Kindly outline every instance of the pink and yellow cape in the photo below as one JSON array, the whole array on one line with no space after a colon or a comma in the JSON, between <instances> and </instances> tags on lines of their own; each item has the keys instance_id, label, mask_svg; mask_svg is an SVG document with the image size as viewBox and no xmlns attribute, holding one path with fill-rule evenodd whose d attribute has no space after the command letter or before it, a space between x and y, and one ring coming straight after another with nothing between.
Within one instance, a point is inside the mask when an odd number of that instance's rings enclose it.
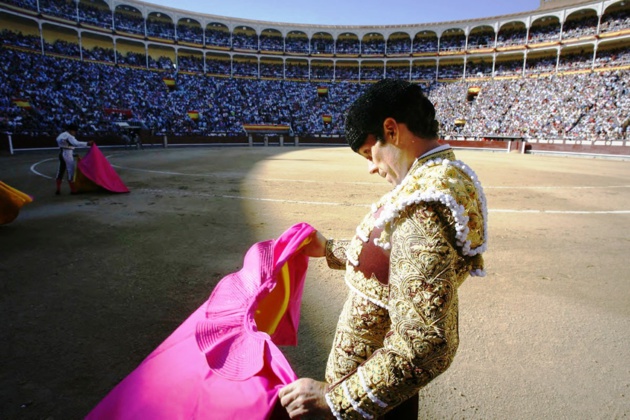
<instances>
[{"instance_id":1,"label":"pink and yellow cape","mask_svg":"<svg viewBox=\"0 0 630 420\"><path fill-rule=\"evenodd\" d=\"M12 187L1 181L0 182L0 225L9 223L16 219L19 214L20 210L24 205L32 202L33 198L29 195L22 192Z\"/></svg>"},{"instance_id":2,"label":"pink and yellow cape","mask_svg":"<svg viewBox=\"0 0 630 420\"><path fill-rule=\"evenodd\" d=\"M288 418L286 411L278 403L278 391L298 378L277 345L296 345L300 314L300 303L309 259L299 249L308 242L314 229L303 223L292 226L277 239L261 242L252 246L246 254L242 270L222 278L208 299L129 375L110 392L88 415L87 419L253 419Z\"/></svg>"}]
</instances>

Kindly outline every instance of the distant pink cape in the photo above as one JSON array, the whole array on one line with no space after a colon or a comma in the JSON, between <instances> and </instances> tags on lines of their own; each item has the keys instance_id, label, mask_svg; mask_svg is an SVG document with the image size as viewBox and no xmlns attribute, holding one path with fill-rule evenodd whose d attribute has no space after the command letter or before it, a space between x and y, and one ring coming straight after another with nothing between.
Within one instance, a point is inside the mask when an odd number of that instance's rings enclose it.
<instances>
[{"instance_id":1,"label":"distant pink cape","mask_svg":"<svg viewBox=\"0 0 630 420\"><path fill-rule=\"evenodd\" d=\"M223 278L215 288L209 298L129 375L120 383L88 414L87 419L254 419L289 419L286 410L279 405L278 395L279 389L298 378L276 344L295 344L299 322L301 297L309 258L299 251L314 230L311 226L301 223L291 227L276 240L257 243L247 251L242 269ZM258 330L256 320L261 317L259 304L277 288L283 276L289 279L288 304L272 335Z\"/></svg>"},{"instance_id":2,"label":"distant pink cape","mask_svg":"<svg viewBox=\"0 0 630 420\"><path fill-rule=\"evenodd\" d=\"M86 156L79 160L78 167L82 174L97 185L111 192L120 193L127 193L129 190L120 178L107 159L96 145L93 143Z\"/></svg>"}]
</instances>

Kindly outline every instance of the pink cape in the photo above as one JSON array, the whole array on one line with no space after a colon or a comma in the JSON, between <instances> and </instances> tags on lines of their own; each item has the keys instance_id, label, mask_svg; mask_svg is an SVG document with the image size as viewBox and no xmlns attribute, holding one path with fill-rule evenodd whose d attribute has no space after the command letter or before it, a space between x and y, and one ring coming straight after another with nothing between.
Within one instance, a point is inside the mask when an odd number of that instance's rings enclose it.
<instances>
[{"instance_id":1,"label":"pink cape","mask_svg":"<svg viewBox=\"0 0 630 420\"><path fill-rule=\"evenodd\" d=\"M107 159L96 145L94 143L84 158L80 159L78 163L78 169L83 175L97 185L111 192L120 193L127 193L129 190L122 181Z\"/></svg>"},{"instance_id":2,"label":"pink cape","mask_svg":"<svg viewBox=\"0 0 630 420\"><path fill-rule=\"evenodd\" d=\"M217 285L209 298L129 375L120 383L88 414L87 419L272 419L288 419L287 411L278 404L279 389L298 378L276 344L295 344L299 322L301 296L309 258L298 250L309 241L314 228L303 223L291 227L276 240L257 243L247 251L242 269L223 278ZM258 324L268 325L273 330L269 334L260 330ZM265 300L274 300L273 308L265 305ZM274 296L274 291L281 291L280 296ZM287 304L282 309L282 300Z\"/></svg>"}]
</instances>

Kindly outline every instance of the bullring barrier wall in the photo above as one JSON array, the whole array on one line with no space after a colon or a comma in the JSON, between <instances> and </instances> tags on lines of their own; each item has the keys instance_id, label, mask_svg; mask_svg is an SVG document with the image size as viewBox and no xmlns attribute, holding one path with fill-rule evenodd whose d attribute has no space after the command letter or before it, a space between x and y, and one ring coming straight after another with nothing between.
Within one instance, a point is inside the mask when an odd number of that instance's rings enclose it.
<instances>
[{"instance_id":1,"label":"bullring barrier wall","mask_svg":"<svg viewBox=\"0 0 630 420\"><path fill-rule=\"evenodd\" d=\"M441 139L441 143L447 143L457 149L464 149L495 152L530 154L558 154L570 156L586 156L630 159L630 139L620 140L595 141L564 139L535 139L486 137L480 138ZM142 147L158 147L162 148L175 147L216 146L258 146L266 147L280 146L307 147L346 146L345 138L338 136L315 135L311 136L272 135L268 134L198 136L192 135L173 135L142 133L141 138ZM49 135L32 136L21 134L1 133L0 138L0 153L5 154L13 154L22 152L42 150L57 150L55 136ZM93 140L102 148L128 148L120 136L113 135L79 137L83 141Z\"/></svg>"}]
</instances>

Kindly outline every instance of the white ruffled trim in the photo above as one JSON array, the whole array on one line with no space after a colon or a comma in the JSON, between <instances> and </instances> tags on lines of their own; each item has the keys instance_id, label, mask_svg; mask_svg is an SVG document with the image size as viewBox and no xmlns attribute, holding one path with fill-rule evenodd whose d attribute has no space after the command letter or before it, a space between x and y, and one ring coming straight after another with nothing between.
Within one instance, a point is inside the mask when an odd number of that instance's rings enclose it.
<instances>
[{"instance_id":1,"label":"white ruffled trim","mask_svg":"<svg viewBox=\"0 0 630 420\"><path fill-rule=\"evenodd\" d=\"M370 400L382 408L384 408L388 406L388 404L382 401L376 397L373 393L371 389L367 384L367 382L364 376L362 367L360 365L357 369L357 371L361 385L368 396Z\"/></svg>"},{"instance_id":2,"label":"white ruffled trim","mask_svg":"<svg viewBox=\"0 0 630 420\"><path fill-rule=\"evenodd\" d=\"M379 239L381 238L375 238L373 242L374 242L375 245L385 250L390 250L391 248L391 244L388 242L384 242Z\"/></svg>"},{"instance_id":3,"label":"white ruffled trim","mask_svg":"<svg viewBox=\"0 0 630 420\"><path fill-rule=\"evenodd\" d=\"M485 252L487 248L487 203L483 189L476 175L472 169L460 161L453 161L438 158L433 160L428 161L420 168L418 172L423 172L426 168L439 165L447 166L452 165L457 167L467 174L473 182L478 192L483 220L483 232L484 242L479 246L475 248L471 248L471 241L467 239L469 232L468 223L469 217L465 215L465 208L456 201L451 195L431 189L427 191L417 191L404 199L392 204L385 204L378 218L375 222L375 226L384 229L386 224L391 223L407 206L424 202L439 202L449 208L455 221L456 235L457 246L461 247L463 255L472 256ZM379 242L378 245L384 248L386 246ZM402 182L396 189L402 188Z\"/></svg>"},{"instance_id":4,"label":"white ruffled trim","mask_svg":"<svg viewBox=\"0 0 630 420\"><path fill-rule=\"evenodd\" d=\"M485 277L486 275L486 274L485 270L479 269L474 269L476 270L472 270L469 272L471 276L476 277Z\"/></svg>"},{"instance_id":5,"label":"white ruffled trim","mask_svg":"<svg viewBox=\"0 0 630 420\"><path fill-rule=\"evenodd\" d=\"M341 420L342 420L342 418L340 414L335 408L330 398L330 396L329 394L325 394L325 399L332 413L335 417L336 419Z\"/></svg>"},{"instance_id":6,"label":"white ruffled trim","mask_svg":"<svg viewBox=\"0 0 630 420\"><path fill-rule=\"evenodd\" d=\"M487 202L483 188L475 172L467 165L461 161L457 160L452 163L458 167L470 177L474 184L478 192L479 200L481 204L481 209L483 220L483 231L484 243L478 247L471 251L476 253L472 255L474 255L485 252L487 250L488 236L488 219Z\"/></svg>"},{"instance_id":7,"label":"white ruffled trim","mask_svg":"<svg viewBox=\"0 0 630 420\"><path fill-rule=\"evenodd\" d=\"M372 298L368 296L364 293L359 290L347 280L346 281L347 286L351 289L351 290L365 299L378 306L389 311L389 306L384 303L376 299Z\"/></svg>"},{"instance_id":8,"label":"white ruffled trim","mask_svg":"<svg viewBox=\"0 0 630 420\"><path fill-rule=\"evenodd\" d=\"M355 267L358 267L359 265L359 261L354 259L349 255L349 251L347 249L346 252L346 258L349 263Z\"/></svg>"},{"instance_id":9,"label":"white ruffled trim","mask_svg":"<svg viewBox=\"0 0 630 420\"><path fill-rule=\"evenodd\" d=\"M374 417L359 407L358 403L351 397L349 390L347 386L347 382L342 383L342 388L345 396L348 400L354 409L365 418L369 420L372 420Z\"/></svg>"},{"instance_id":10,"label":"white ruffled trim","mask_svg":"<svg viewBox=\"0 0 630 420\"><path fill-rule=\"evenodd\" d=\"M367 237L362 231L361 233L360 227L357 227L356 232L356 236L364 243L368 242L369 240L369 233Z\"/></svg>"}]
</instances>

